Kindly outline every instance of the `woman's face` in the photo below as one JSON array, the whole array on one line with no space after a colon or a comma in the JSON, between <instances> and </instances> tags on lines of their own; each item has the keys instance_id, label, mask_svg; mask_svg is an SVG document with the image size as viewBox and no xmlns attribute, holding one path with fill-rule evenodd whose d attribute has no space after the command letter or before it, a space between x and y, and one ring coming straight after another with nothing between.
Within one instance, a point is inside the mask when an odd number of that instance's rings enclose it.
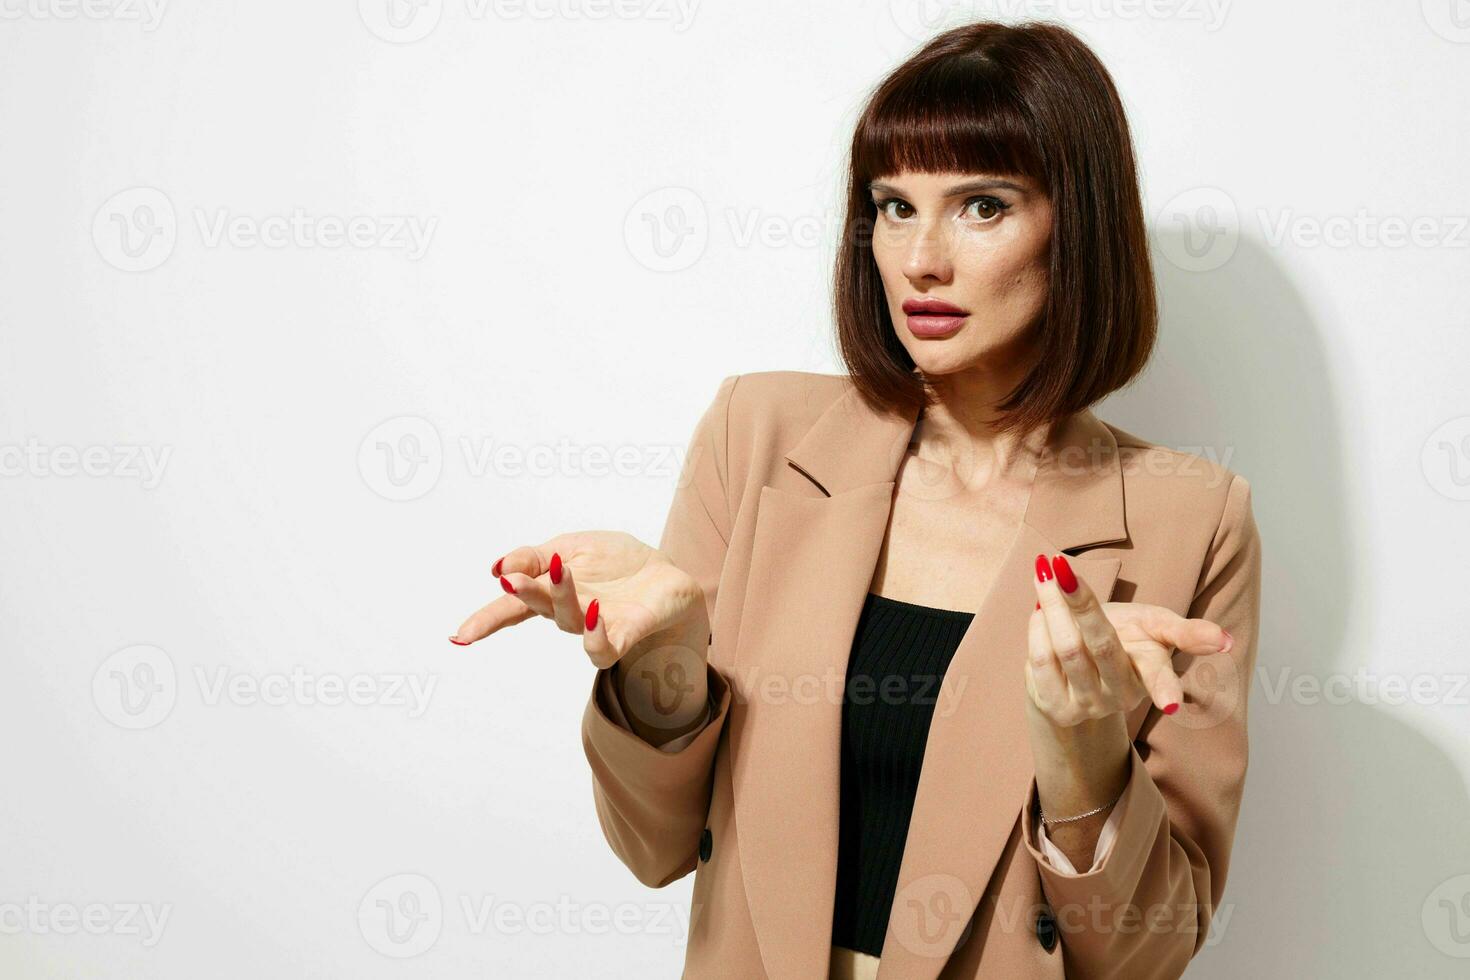
<instances>
[{"instance_id":1,"label":"woman's face","mask_svg":"<svg viewBox=\"0 0 1470 980\"><path fill-rule=\"evenodd\" d=\"M872 246L897 336L921 371L935 377L983 364L1000 372L1023 363L1030 348L1030 329L1045 306L1052 218L1050 202L1040 185L1026 177L967 173L930 174L907 171L872 181L869 192L877 210Z\"/></svg>"}]
</instances>

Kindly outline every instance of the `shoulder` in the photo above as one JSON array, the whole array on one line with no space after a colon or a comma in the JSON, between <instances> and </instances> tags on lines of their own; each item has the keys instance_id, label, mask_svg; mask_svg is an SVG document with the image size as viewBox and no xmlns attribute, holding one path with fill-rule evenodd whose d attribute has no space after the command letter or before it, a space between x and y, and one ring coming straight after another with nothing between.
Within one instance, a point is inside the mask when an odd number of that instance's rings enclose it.
<instances>
[{"instance_id":1,"label":"shoulder","mask_svg":"<svg viewBox=\"0 0 1470 980\"><path fill-rule=\"evenodd\" d=\"M723 471L722 482L737 501L741 492L754 491L775 478L784 467L784 454L796 446L825 412L852 386L848 375L789 370L770 370L729 375L723 379L706 418L712 432L718 432L714 457Z\"/></svg>"},{"instance_id":2,"label":"shoulder","mask_svg":"<svg viewBox=\"0 0 1470 980\"><path fill-rule=\"evenodd\" d=\"M1176 449L1156 443L1107 422L1100 422L1115 439L1131 524L1136 515L1148 515L1165 523L1200 522L1217 531L1233 526L1253 525L1250 483L1246 476L1228 465L1233 453L1233 446L1201 446Z\"/></svg>"},{"instance_id":3,"label":"shoulder","mask_svg":"<svg viewBox=\"0 0 1470 980\"><path fill-rule=\"evenodd\" d=\"M846 375L789 370L769 370L737 374L725 380L732 385L730 413L732 418L756 424L778 420L795 427L808 426L851 385Z\"/></svg>"},{"instance_id":4,"label":"shoulder","mask_svg":"<svg viewBox=\"0 0 1470 980\"><path fill-rule=\"evenodd\" d=\"M738 374L726 378L722 385L727 385L727 424L731 443L788 446L800 438L852 383L845 375L789 370L769 370Z\"/></svg>"}]
</instances>

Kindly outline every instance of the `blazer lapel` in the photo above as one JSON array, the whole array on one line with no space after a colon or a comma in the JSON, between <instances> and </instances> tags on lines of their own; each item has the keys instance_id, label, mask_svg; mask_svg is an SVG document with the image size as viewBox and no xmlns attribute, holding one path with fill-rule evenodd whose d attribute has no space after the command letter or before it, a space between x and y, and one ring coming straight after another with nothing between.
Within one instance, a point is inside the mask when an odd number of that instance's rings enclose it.
<instances>
[{"instance_id":1,"label":"blazer lapel","mask_svg":"<svg viewBox=\"0 0 1470 980\"><path fill-rule=\"evenodd\" d=\"M842 695L849 653L888 524L897 474L913 433L918 413L884 414L872 410L849 385L785 458L812 482L807 494L766 485L760 492L744 609L732 659L736 702L730 718L736 825L753 924L767 973L774 980L826 975L837 861ZM1088 411L1054 428L1023 519L989 594L976 597L977 614L961 641L938 693L878 976L934 978L957 946L1023 808L1033 771L1024 724L1026 623L1034 604L1033 557L1125 538L1121 474L1113 435ZM1120 562L1076 557L1071 565L1104 601L1110 597Z\"/></svg>"}]
</instances>

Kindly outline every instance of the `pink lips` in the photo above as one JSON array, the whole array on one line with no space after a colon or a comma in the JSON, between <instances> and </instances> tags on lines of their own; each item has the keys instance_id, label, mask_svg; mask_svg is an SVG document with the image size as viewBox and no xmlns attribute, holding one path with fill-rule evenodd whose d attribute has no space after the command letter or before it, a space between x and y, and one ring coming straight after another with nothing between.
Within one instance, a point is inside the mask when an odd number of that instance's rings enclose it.
<instances>
[{"instance_id":1,"label":"pink lips","mask_svg":"<svg viewBox=\"0 0 1470 980\"><path fill-rule=\"evenodd\" d=\"M924 338L937 338L952 335L966 322L968 311L936 298L924 297L912 297L903 301L902 308L906 316L907 327L914 336Z\"/></svg>"}]
</instances>

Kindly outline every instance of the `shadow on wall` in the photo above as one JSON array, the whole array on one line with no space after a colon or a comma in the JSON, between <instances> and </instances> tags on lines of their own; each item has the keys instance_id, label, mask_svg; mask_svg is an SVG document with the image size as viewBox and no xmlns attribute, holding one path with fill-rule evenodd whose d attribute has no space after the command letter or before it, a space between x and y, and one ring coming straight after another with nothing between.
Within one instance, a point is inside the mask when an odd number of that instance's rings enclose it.
<instances>
[{"instance_id":1,"label":"shadow on wall","mask_svg":"<svg viewBox=\"0 0 1470 980\"><path fill-rule=\"evenodd\" d=\"M1409 722L1417 705L1376 686L1360 697L1347 625L1374 617L1375 573L1365 570L1359 528L1374 515L1346 513L1362 451L1344 443L1360 426L1352 384L1332 375L1326 355L1334 325L1317 322L1271 252L1242 237L1222 259L1196 227L1155 229L1153 238L1162 318L1160 344L1146 376L1096 409L1101 418L1151 441L1214 458L1249 479L1262 543L1262 614L1258 661L1249 699L1251 761L1225 896L1210 942L1188 970L1191 978L1286 977L1463 977L1470 971L1470 802L1456 761ZM1453 673L1434 678L1438 698L1467 699L1470 689L1456 690ZM1421 446L1406 444L1395 459L1418 461ZM1405 443L1417 443L1424 434L1405 432Z\"/></svg>"}]
</instances>

